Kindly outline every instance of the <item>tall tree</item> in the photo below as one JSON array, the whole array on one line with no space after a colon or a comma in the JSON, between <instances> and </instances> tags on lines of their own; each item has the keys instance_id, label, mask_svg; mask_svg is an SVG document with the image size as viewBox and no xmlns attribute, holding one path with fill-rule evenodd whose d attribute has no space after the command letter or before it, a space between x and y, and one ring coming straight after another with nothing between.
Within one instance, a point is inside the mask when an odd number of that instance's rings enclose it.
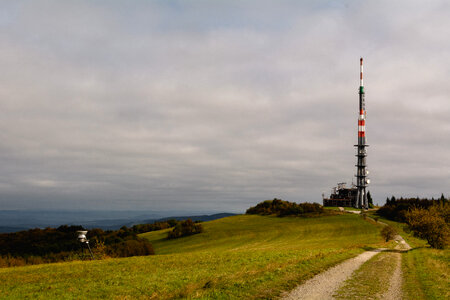
<instances>
[{"instance_id":1,"label":"tall tree","mask_svg":"<svg viewBox=\"0 0 450 300\"><path fill-rule=\"evenodd\" d=\"M373 208L374 207L373 202L372 195L371 197L370 191L368 191L367 196L369 208Z\"/></svg>"}]
</instances>

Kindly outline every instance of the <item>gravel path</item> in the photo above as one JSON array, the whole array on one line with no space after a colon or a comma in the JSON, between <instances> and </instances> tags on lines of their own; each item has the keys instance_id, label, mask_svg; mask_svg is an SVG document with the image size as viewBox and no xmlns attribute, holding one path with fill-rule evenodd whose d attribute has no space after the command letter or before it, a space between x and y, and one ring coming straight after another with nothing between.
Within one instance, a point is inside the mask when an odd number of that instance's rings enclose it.
<instances>
[{"instance_id":1,"label":"gravel path","mask_svg":"<svg viewBox=\"0 0 450 300\"><path fill-rule=\"evenodd\" d=\"M390 285L388 290L381 298L381 299L388 300L397 300L402 299L402 281L401 260L401 254L399 253L395 253L395 261L396 267L390 281Z\"/></svg>"},{"instance_id":2,"label":"gravel path","mask_svg":"<svg viewBox=\"0 0 450 300\"><path fill-rule=\"evenodd\" d=\"M390 286L388 290L381 299L389 300L393 300L402 299L402 281L401 258L401 253L395 253L395 258L396 268L394 272L390 281ZM398 244L396 245L395 249L402 251L408 251L411 247L400 235L396 235L394 239Z\"/></svg>"},{"instance_id":3,"label":"gravel path","mask_svg":"<svg viewBox=\"0 0 450 300\"><path fill-rule=\"evenodd\" d=\"M331 268L324 272L317 275L304 283L282 297L282 299L296 299L313 300L311 299L323 300L334 299L332 295L337 291L344 281L348 279L352 274L356 270L365 262L380 252L388 249L381 248L371 251L367 251L354 258L348 260ZM395 258L396 269L395 270L390 281L390 285L388 291L383 295L381 299L392 300L402 299L402 281L401 258L401 253L396 253ZM398 243L395 248L396 250L407 251L411 249L410 245L399 235L395 235L394 240ZM349 211L347 212L358 214L361 212L359 211ZM377 222L383 225L388 226L388 224L381 222Z\"/></svg>"},{"instance_id":4,"label":"gravel path","mask_svg":"<svg viewBox=\"0 0 450 300\"><path fill-rule=\"evenodd\" d=\"M371 251L367 251L354 258L347 260L342 263L335 266L322 273L319 274L293 290L288 294L283 297L283 299L316 299L320 300L333 299L332 295L347 278L365 262L377 254L386 249L378 249Z\"/></svg>"}]
</instances>

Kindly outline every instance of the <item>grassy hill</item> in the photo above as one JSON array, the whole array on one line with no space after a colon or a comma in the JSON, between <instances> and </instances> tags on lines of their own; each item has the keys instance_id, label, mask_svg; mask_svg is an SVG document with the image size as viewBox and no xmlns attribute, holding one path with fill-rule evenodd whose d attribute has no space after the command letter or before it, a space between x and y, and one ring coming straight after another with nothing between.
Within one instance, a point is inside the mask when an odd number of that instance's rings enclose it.
<instances>
[{"instance_id":1,"label":"grassy hill","mask_svg":"<svg viewBox=\"0 0 450 300\"><path fill-rule=\"evenodd\" d=\"M355 215L341 215L316 218L283 218L249 215L240 215L203 223L204 233L175 240L166 240L166 230L141 234L152 242L157 255L144 257L136 257L89 262L75 262L0 269L0 298L22 298L26 297L59 299L70 298L202 298L270 298L292 288L300 282L341 261L362 252L365 247L378 246L382 243L378 228Z\"/></svg>"}]
</instances>

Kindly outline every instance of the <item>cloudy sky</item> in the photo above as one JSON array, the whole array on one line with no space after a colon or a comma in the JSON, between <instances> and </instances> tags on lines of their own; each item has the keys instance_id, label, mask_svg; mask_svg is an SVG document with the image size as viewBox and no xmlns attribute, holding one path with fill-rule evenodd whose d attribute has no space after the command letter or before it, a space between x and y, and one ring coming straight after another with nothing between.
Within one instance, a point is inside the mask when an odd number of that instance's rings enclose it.
<instances>
[{"instance_id":1,"label":"cloudy sky","mask_svg":"<svg viewBox=\"0 0 450 300\"><path fill-rule=\"evenodd\" d=\"M372 182L370 190L376 202L383 203L387 196L437 197L450 192L450 5L448 1L106 1L1 1L0 7L0 209L121 209L212 211L242 211L257 202L275 197L297 202L318 201L339 181L351 182L355 173L359 74L359 57L364 57L367 118L368 162Z\"/></svg>"}]
</instances>

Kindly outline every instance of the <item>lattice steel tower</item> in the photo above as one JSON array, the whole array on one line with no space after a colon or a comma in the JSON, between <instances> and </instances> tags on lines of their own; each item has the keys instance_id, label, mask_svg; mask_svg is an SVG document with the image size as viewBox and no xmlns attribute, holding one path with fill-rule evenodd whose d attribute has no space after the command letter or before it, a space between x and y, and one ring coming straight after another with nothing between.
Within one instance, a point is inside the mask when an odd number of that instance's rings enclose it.
<instances>
[{"instance_id":1,"label":"lattice steel tower","mask_svg":"<svg viewBox=\"0 0 450 300\"><path fill-rule=\"evenodd\" d=\"M366 169L366 160L367 154L366 147L369 147L366 143L365 128L366 111L365 110L365 101L364 97L365 95L363 81L363 57L360 60L360 77L359 100L359 107L358 130L358 144L354 146L357 147L357 155L356 153L357 161L357 172L355 176L356 178L357 193L356 206L358 208L368 208L368 201L366 191L367 186L370 181L367 176L369 172Z\"/></svg>"}]
</instances>

